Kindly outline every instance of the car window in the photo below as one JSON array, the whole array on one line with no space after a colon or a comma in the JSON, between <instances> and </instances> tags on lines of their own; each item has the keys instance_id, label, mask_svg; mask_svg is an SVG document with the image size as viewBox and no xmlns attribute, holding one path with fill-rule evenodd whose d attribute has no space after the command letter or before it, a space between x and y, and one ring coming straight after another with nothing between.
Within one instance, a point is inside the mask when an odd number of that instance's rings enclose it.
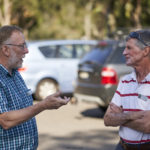
<instances>
[{"instance_id":1,"label":"car window","mask_svg":"<svg viewBox=\"0 0 150 150\"><path fill-rule=\"evenodd\" d=\"M76 53L76 58L81 58L88 52L92 49L93 45L75 45Z\"/></svg>"},{"instance_id":2,"label":"car window","mask_svg":"<svg viewBox=\"0 0 150 150\"><path fill-rule=\"evenodd\" d=\"M123 52L125 48L126 47L120 47L118 46L112 54L109 60L111 63L116 63L121 64L125 63L125 57L123 56Z\"/></svg>"},{"instance_id":3,"label":"car window","mask_svg":"<svg viewBox=\"0 0 150 150\"><path fill-rule=\"evenodd\" d=\"M73 46L71 45L61 45L60 44L59 49L56 56L58 58L73 58Z\"/></svg>"},{"instance_id":4,"label":"car window","mask_svg":"<svg viewBox=\"0 0 150 150\"><path fill-rule=\"evenodd\" d=\"M80 63L87 61L91 61L96 62L103 64L107 58L110 53L112 49L112 45L108 45L106 46L102 47L104 46L98 47L97 47L92 50L84 56Z\"/></svg>"},{"instance_id":5,"label":"car window","mask_svg":"<svg viewBox=\"0 0 150 150\"><path fill-rule=\"evenodd\" d=\"M54 45L50 46L49 45L47 46L43 46L39 47L39 49L44 56L48 58L54 58L56 55L56 48L58 48Z\"/></svg>"},{"instance_id":6,"label":"car window","mask_svg":"<svg viewBox=\"0 0 150 150\"><path fill-rule=\"evenodd\" d=\"M93 45L87 44L72 44L68 45L50 45L42 46L38 47L42 54L47 58L80 58L82 57L88 52L92 49Z\"/></svg>"}]
</instances>

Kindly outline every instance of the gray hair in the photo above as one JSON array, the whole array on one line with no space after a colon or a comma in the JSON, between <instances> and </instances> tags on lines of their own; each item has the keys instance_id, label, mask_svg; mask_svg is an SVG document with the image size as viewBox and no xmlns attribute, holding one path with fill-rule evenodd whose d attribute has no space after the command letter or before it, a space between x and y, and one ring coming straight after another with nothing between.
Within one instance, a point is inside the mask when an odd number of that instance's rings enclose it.
<instances>
[{"instance_id":1,"label":"gray hair","mask_svg":"<svg viewBox=\"0 0 150 150\"><path fill-rule=\"evenodd\" d=\"M134 31L136 32L141 36L139 37L143 40L141 41L145 41L143 42L146 43L149 47L150 45L150 30L136 30L138 31ZM135 43L140 49L144 49L145 47L145 45L139 40L135 38L136 39L136 43ZM126 42L127 41L132 38L132 36L131 38L129 34L126 38Z\"/></svg>"},{"instance_id":2,"label":"gray hair","mask_svg":"<svg viewBox=\"0 0 150 150\"><path fill-rule=\"evenodd\" d=\"M6 40L10 38L13 32L22 32L22 29L20 27L13 25L7 25L0 27L0 48L1 46Z\"/></svg>"}]
</instances>

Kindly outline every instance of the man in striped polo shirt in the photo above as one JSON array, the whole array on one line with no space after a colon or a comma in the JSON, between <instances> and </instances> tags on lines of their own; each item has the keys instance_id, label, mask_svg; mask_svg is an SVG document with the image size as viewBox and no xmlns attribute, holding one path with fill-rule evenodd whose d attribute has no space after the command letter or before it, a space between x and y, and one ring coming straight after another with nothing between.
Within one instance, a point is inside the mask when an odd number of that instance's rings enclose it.
<instances>
[{"instance_id":1,"label":"man in striped polo shirt","mask_svg":"<svg viewBox=\"0 0 150 150\"><path fill-rule=\"evenodd\" d=\"M67 104L70 98L63 98L65 99L59 97L59 93L57 94L51 95L47 97L42 101L38 103L33 105L33 101L30 90L26 86L21 76L17 70L22 66L23 59L28 52L28 50L22 30L16 26L4 26L0 28L0 150L36 150L38 145L38 136L36 123L35 118L36 115L45 110L52 109L56 109L62 106Z\"/></svg>"},{"instance_id":2,"label":"man in striped polo shirt","mask_svg":"<svg viewBox=\"0 0 150 150\"><path fill-rule=\"evenodd\" d=\"M119 133L120 139L119 143L116 148L116 150L150 150L150 30L137 30L139 31L132 32L127 36L126 41L126 45L125 49L123 53L126 59L126 65L133 67L134 71L130 74L124 76L121 80L109 106L104 117L104 122L106 126L120 126Z\"/></svg>"}]
</instances>

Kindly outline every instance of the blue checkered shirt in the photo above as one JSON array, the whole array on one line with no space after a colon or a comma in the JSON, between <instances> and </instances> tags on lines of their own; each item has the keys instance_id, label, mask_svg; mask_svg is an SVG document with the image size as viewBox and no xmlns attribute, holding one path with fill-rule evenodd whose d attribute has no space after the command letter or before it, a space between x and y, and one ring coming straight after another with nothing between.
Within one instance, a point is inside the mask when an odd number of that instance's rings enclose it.
<instances>
[{"instance_id":1,"label":"blue checkered shirt","mask_svg":"<svg viewBox=\"0 0 150 150\"><path fill-rule=\"evenodd\" d=\"M6 69L1 65L0 66L0 113L2 113L14 110L18 110L32 105L33 99L22 78L18 71L16 70L13 71L12 75L10 75ZM36 122L35 118L33 118L21 124L11 128L7 130L3 129L0 125L0 150L36 150L38 145L38 136Z\"/></svg>"}]
</instances>

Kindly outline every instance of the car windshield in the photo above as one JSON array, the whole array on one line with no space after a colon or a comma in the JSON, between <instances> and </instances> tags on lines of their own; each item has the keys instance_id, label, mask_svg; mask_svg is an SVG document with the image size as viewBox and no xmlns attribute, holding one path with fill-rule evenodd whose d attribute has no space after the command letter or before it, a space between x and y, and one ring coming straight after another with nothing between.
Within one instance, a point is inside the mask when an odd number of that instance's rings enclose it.
<instances>
[{"instance_id":1,"label":"car windshield","mask_svg":"<svg viewBox=\"0 0 150 150\"><path fill-rule=\"evenodd\" d=\"M124 64L125 62L125 58L123 54L123 52L125 48L126 47L117 47L113 53L112 54L108 61L112 62L110 63L119 64Z\"/></svg>"},{"instance_id":2,"label":"car windshield","mask_svg":"<svg viewBox=\"0 0 150 150\"><path fill-rule=\"evenodd\" d=\"M112 49L112 45L108 45L106 46L100 46L95 48L84 56L81 61L80 63L87 62L88 61L97 62L103 64L105 61L107 57L110 53Z\"/></svg>"}]
</instances>

